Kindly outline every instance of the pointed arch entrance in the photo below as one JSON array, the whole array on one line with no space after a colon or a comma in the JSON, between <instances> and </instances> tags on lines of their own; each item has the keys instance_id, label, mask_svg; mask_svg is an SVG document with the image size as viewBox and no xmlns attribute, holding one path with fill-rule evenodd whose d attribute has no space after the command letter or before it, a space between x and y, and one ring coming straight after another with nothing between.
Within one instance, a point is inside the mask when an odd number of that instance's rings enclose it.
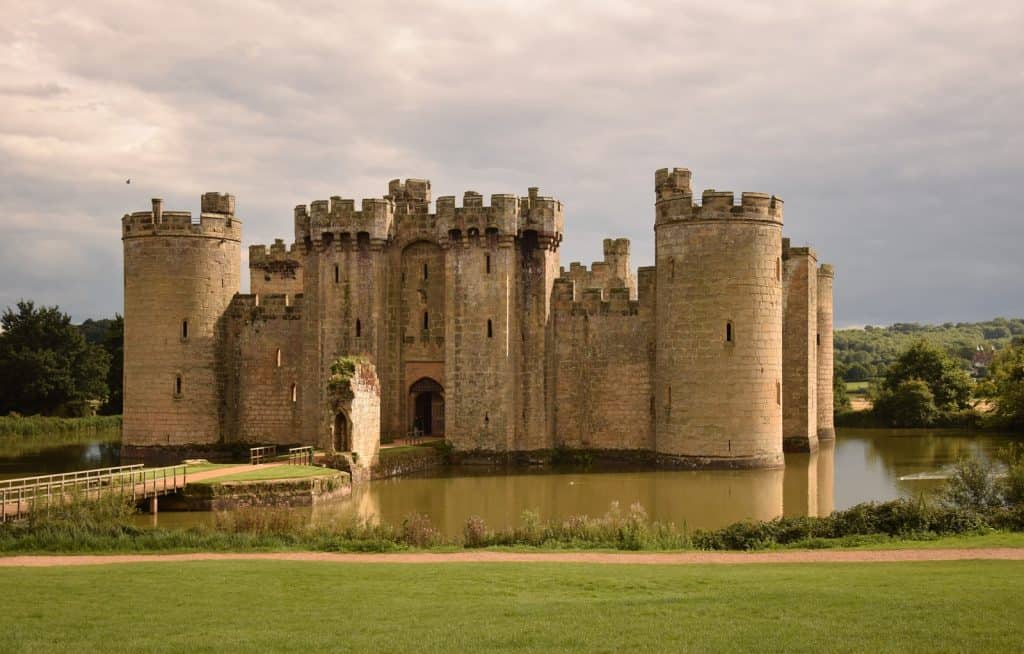
<instances>
[{"instance_id":1,"label":"pointed arch entrance","mask_svg":"<svg viewBox=\"0 0 1024 654\"><path fill-rule=\"evenodd\" d=\"M333 447L336 452L346 452L351 451L352 447L351 442L351 431L349 419L343 411L339 411L335 416L333 428Z\"/></svg>"},{"instance_id":2,"label":"pointed arch entrance","mask_svg":"<svg viewBox=\"0 0 1024 654\"><path fill-rule=\"evenodd\" d=\"M410 423L410 431L425 436L443 436L445 432L445 408L443 387L434 379L427 377L423 377L411 385L409 391Z\"/></svg>"}]
</instances>

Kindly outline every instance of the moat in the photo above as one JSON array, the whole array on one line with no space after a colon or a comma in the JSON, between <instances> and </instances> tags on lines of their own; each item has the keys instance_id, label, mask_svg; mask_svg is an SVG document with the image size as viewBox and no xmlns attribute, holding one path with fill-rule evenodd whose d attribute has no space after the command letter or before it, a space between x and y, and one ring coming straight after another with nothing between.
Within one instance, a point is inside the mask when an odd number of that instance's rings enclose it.
<instances>
[{"instance_id":1,"label":"moat","mask_svg":"<svg viewBox=\"0 0 1024 654\"><path fill-rule=\"evenodd\" d=\"M990 458L1012 438L989 434L970 434L953 431L840 429L835 445L811 455L786 454L786 469L737 471L687 471L612 469L606 467L498 470L478 467L449 467L405 477L376 481L356 490L351 498L329 502L313 510L301 508L315 519L360 515L398 524L408 512L426 513L447 534L458 535L468 515L481 515L492 528L515 524L524 510L537 510L542 518L561 518L576 514L603 515L616 500L624 510L638 501L653 519L698 528L716 527L747 518L770 519L779 515L820 515L865 501L911 496L935 488L935 480L899 480L909 475L937 472L967 452ZM0 479L120 464L120 440L115 432L49 447L0 443ZM211 520L211 513L163 513L157 517L162 526L187 526ZM151 516L139 516L140 523L153 524Z\"/></svg>"}]
</instances>

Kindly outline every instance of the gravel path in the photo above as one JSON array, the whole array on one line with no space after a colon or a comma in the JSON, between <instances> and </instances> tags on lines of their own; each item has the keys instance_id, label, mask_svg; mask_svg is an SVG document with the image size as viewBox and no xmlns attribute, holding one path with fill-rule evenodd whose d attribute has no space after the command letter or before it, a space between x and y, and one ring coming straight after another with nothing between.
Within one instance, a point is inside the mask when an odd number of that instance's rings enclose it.
<instances>
[{"instance_id":1,"label":"gravel path","mask_svg":"<svg viewBox=\"0 0 1024 654\"><path fill-rule=\"evenodd\" d=\"M480 562L489 563L532 563L659 564L681 565L694 564L831 563L856 563L979 560L1003 560L1024 561L1024 548L979 548L973 549L836 550L798 550L746 553L742 552L624 553L582 552L517 553L513 552L471 551L448 553L426 553L422 552L383 554L299 552L263 553L215 553L127 555L20 556L0 557L0 567L40 567L143 563L165 563L195 561L264 560L334 563L382 563L427 564Z\"/></svg>"}]
</instances>

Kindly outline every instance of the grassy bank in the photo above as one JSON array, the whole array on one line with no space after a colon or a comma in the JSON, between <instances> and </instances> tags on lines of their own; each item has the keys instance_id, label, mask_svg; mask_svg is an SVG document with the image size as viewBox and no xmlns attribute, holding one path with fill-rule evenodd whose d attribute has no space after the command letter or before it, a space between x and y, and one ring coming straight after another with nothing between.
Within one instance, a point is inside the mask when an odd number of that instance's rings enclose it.
<instances>
[{"instance_id":1,"label":"grassy bank","mask_svg":"<svg viewBox=\"0 0 1024 654\"><path fill-rule=\"evenodd\" d=\"M122 416L95 416L79 418L64 418L41 416L0 416L0 438L11 437L32 437L75 436L83 434L90 434L102 431L121 430Z\"/></svg>"},{"instance_id":2,"label":"grassy bank","mask_svg":"<svg viewBox=\"0 0 1024 654\"><path fill-rule=\"evenodd\" d=\"M142 564L82 568L0 569L6 609L0 613L5 652L73 652L117 649L160 652L270 651L517 652L720 651L1015 651L1024 635L1018 616L1024 607L1019 588L1024 570L1019 563L983 561L905 564L769 565L707 567L553 564L358 565L284 562L198 562L174 565ZM351 597L373 612L363 616L351 610Z\"/></svg>"}]
</instances>

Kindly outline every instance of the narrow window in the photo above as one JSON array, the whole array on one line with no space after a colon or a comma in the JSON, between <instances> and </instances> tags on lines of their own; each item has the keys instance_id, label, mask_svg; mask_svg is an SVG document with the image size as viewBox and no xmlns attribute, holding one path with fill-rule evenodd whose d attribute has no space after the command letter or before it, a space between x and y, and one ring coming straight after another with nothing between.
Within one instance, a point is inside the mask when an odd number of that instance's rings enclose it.
<instances>
[{"instance_id":1,"label":"narrow window","mask_svg":"<svg viewBox=\"0 0 1024 654\"><path fill-rule=\"evenodd\" d=\"M428 330L429 328L429 316L428 312L424 312L423 315L423 330Z\"/></svg>"},{"instance_id":2,"label":"narrow window","mask_svg":"<svg viewBox=\"0 0 1024 654\"><path fill-rule=\"evenodd\" d=\"M334 280L335 284L340 282L340 267L337 263L334 266Z\"/></svg>"},{"instance_id":3,"label":"narrow window","mask_svg":"<svg viewBox=\"0 0 1024 654\"><path fill-rule=\"evenodd\" d=\"M672 391L671 386L667 386L667 400L666 407L669 411L671 410L672 400Z\"/></svg>"},{"instance_id":4,"label":"narrow window","mask_svg":"<svg viewBox=\"0 0 1024 654\"><path fill-rule=\"evenodd\" d=\"M485 255L485 270L487 274L491 273L491 258L490 254L486 254L488 255Z\"/></svg>"},{"instance_id":5,"label":"narrow window","mask_svg":"<svg viewBox=\"0 0 1024 654\"><path fill-rule=\"evenodd\" d=\"M818 334L816 334L816 345L820 347L821 344L820 333Z\"/></svg>"},{"instance_id":6,"label":"narrow window","mask_svg":"<svg viewBox=\"0 0 1024 654\"><path fill-rule=\"evenodd\" d=\"M356 319L355 326L355 336L360 338L361 334L361 323L360 319Z\"/></svg>"},{"instance_id":7,"label":"narrow window","mask_svg":"<svg viewBox=\"0 0 1024 654\"><path fill-rule=\"evenodd\" d=\"M428 264L423 264L423 279L426 280L428 279Z\"/></svg>"},{"instance_id":8,"label":"narrow window","mask_svg":"<svg viewBox=\"0 0 1024 654\"><path fill-rule=\"evenodd\" d=\"M670 259L669 264L669 273L670 281L674 281L675 271L675 263L674 259Z\"/></svg>"},{"instance_id":9,"label":"narrow window","mask_svg":"<svg viewBox=\"0 0 1024 654\"><path fill-rule=\"evenodd\" d=\"M291 402L296 404L297 400L297 386L294 382L291 386Z\"/></svg>"},{"instance_id":10,"label":"narrow window","mask_svg":"<svg viewBox=\"0 0 1024 654\"><path fill-rule=\"evenodd\" d=\"M276 367L280 368L282 364L282 356L280 348L279 347L276 351Z\"/></svg>"},{"instance_id":11,"label":"narrow window","mask_svg":"<svg viewBox=\"0 0 1024 654\"><path fill-rule=\"evenodd\" d=\"M487 325L487 335L488 339L493 337L493 327L492 320L488 318Z\"/></svg>"},{"instance_id":12,"label":"narrow window","mask_svg":"<svg viewBox=\"0 0 1024 654\"><path fill-rule=\"evenodd\" d=\"M175 396L181 396L182 392L182 379L180 375L175 378L174 392Z\"/></svg>"},{"instance_id":13,"label":"narrow window","mask_svg":"<svg viewBox=\"0 0 1024 654\"><path fill-rule=\"evenodd\" d=\"M781 384L777 379L776 384L776 396L777 404L780 405L782 404L781 399Z\"/></svg>"},{"instance_id":14,"label":"narrow window","mask_svg":"<svg viewBox=\"0 0 1024 654\"><path fill-rule=\"evenodd\" d=\"M182 321L181 326L181 340L187 340L189 336L188 321L187 319Z\"/></svg>"},{"instance_id":15,"label":"narrow window","mask_svg":"<svg viewBox=\"0 0 1024 654\"><path fill-rule=\"evenodd\" d=\"M781 281L782 279L781 264L781 258L777 258L776 265L776 273L777 281Z\"/></svg>"},{"instance_id":16,"label":"narrow window","mask_svg":"<svg viewBox=\"0 0 1024 654\"><path fill-rule=\"evenodd\" d=\"M733 326L731 321L726 323L726 333L725 331L726 336L725 338L726 342L733 342Z\"/></svg>"}]
</instances>

